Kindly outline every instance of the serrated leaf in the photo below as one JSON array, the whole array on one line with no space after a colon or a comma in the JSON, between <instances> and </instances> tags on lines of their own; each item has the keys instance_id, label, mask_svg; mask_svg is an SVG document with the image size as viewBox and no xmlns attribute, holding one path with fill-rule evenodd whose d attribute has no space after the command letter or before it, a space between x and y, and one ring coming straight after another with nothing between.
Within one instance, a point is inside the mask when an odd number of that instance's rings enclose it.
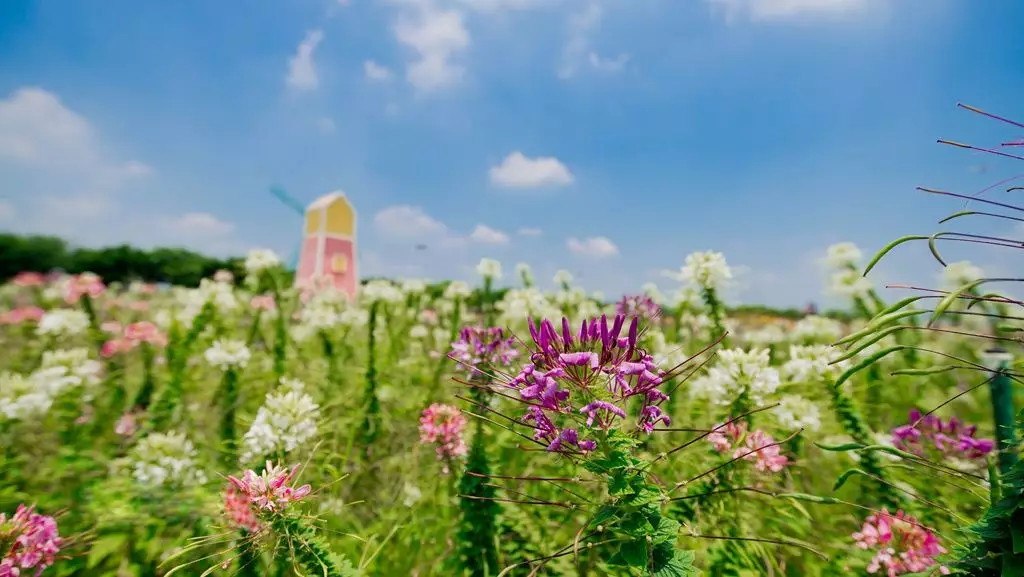
<instances>
[{"instance_id":1,"label":"serrated leaf","mask_svg":"<svg viewBox=\"0 0 1024 577\"><path fill-rule=\"evenodd\" d=\"M644 537L624 542L620 547L619 554L624 562L628 565L634 567L645 567L648 562L648 544L646 538Z\"/></svg>"}]
</instances>

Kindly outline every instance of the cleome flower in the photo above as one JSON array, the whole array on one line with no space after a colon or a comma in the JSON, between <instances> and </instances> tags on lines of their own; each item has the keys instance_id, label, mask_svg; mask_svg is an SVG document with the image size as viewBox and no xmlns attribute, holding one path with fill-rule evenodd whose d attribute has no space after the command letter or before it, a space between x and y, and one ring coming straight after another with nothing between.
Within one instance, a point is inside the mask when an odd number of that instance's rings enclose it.
<instances>
[{"instance_id":1,"label":"cleome flower","mask_svg":"<svg viewBox=\"0 0 1024 577\"><path fill-rule=\"evenodd\" d=\"M455 459L463 457L467 454L467 448L462 435L466 424L466 419L458 408L448 405L435 403L424 409L420 419L420 435L421 443L428 444L434 444L438 460L445 461L444 470L445 475L449 472L448 463Z\"/></svg>"},{"instance_id":2,"label":"cleome flower","mask_svg":"<svg viewBox=\"0 0 1024 577\"><path fill-rule=\"evenodd\" d=\"M304 384L296 380L282 379L280 390L268 393L250 428L243 437L243 449L242 462L249 462L278 453L292 452L317 435L317 421L320 417L319 408L311 396L304 392Z\"/></svg>"},{"instance_id":3,"label":"cleome flower","mask_svg":"<svg viewBox=\"0 0 1024 577\"><path fill-rule=\"evenodd\" d=\"M864 550L876 550L875 554L867 566L867 572L873 574L882 571L889 577L894 577L905 574L922 572L937 565L936 557L946 552L933 532L921 524L914 518L899 510L894 516L884 509L880 512L870 515L865 521L861 530L851 535L857 547ZM941 565L937 568L939 574L946 575L950 573L949 569Z\"/></svg>"},{"instance_id":4,"label":"cleome flower","mask_svg":"<svg viewBox=\"0 0 1024 577\"><path fill-rule=\"evenodd\" d=\"M781 454L781 448L770 435L760 430L755 430L748 433L746 423L733 421L713 428L710 434L706 438L718 452L725 453L732 449L732 459L741 458L755 463L755 468L761 472L780 472L788 463L788 458Z\"/></svg>"},{"instance_id":5,"label":"cleome flower","mask_svg":"<svg viewBox=\"0 0 1024 577\"><path fill-rule=\"evenodd\" d=\"M610 320L605 316L584 321L574 335L567 318L562 318L561 332L547 319L536 325L530 321L531 336L535 347L529 363L505 385L516 390L521 401L529 406L523 420L534 428L533 439L547 445L547 450L567 453L586 453L594 450L604 431L620 427L634 411L633 430L651 433L659 422L669 425L669 418L658 406L669 397L659 389L668 374L657 367L650 355L638 347L638 317L633 317L627 328L626 316L619 314Z\"/></svg>"},{"instance_id":6,"label":"cleome flower","mask_svg":"<svg viewBox=\"0 0 1024 577\"><path fill-rule=\"evenodd\" d=\"M922 413L915 408L909 414L908 424L897 427L892 432L892 442L896 448L922 456L927 453L936 454L947 459L974 461L984 460L995 447L994 440L976 438L977 426L966 426L953 416L947 422L935 415L930 414L922 417Z\"/></svg>"},{"instance_id":7,"label":"cleome flower","mask_svg":"<svg viewBox=\"0 0 1024 577\"><path fill-rule=\"evenodd\" d=\"M296 465L290 469L274 465L268 460L264 470L259 476L253 469L246 470L240 479L233 476L228 476L228 481L247 499L249 506L259 512L264 511L281 512L291 503L300 500L311 492L311 486L308 484L295 488L289 485L300 467Z\"/></svg>"},{"instance_id":8,"label":"cleome flower","mask_svg":"<svg viewBox=\"0 0 1024 577\"><path fill-rule=\"evenodd\" d=\"M457 366L462 370L475 374L479 373L487 367L498 366L507 366L520 355L516 347L516 338L510 335L506 337L503 329L498 327L464 327L459 334L459 339L451 344L452 349L448 356L457 362ZM477 367L486 367L482 369Z\"/></svg>"},{"instance_id":9,"label":"cleome flower","mask_svg":"<svg viewBox=\"0 0 1024 577\"><path fill-rule=\"evenodd\" d=\"M637 295L624 295L616 305L616 313L630 316L638 316L650 320L654 320L660 317L661 311L659 306L651 296L643 294Z\"/></svg>"},{"instance_id":10,"label":"cleome flower","mask_svg":"<svg viewBox=\"0 0 1024 577\"><path fill-rule=\"evenodd\" d=\"M56 520L52 517L36 513L33 507L20 504L12 517L8 519L4 514L0 512L0 577L14 577L41 574L43 570L55 563L56 555L60 550L63 540L59 537Z\"/></svg>"}]
</instances>

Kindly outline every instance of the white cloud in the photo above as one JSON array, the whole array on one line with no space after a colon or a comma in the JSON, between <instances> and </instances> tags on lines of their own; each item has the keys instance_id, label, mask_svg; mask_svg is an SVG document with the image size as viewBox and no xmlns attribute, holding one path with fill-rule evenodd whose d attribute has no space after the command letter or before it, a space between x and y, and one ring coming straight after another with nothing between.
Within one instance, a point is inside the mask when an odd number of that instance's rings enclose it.
<instances>
[{"instance_id":1,"label":"white cloud","mask_svg":"<svg viewBox=\"0 0 1024 577\"><path fill-rule=\"evenodd\" d=\"M574 237L568 239L566 245L572 252L596 258L601 258L613 256L619 253L618 247L609 239L605 237L592 237L581 240Z\"/></svg>"},{"instance_id":2,"label":"white cloud","mask_svg":"<svg viewBox=\"0 0 1024 577\"><path fill-rule=\"evenodd\" d=\"M595 1L589 3L582 11L571 14L569 18L568 29L568 39L563 50L562 61L558 71L559 78L568 78L574 75L580 61L587 55L590 42L589 37L592 31L599 26L603 16L603 8Z\"/></svg>"},{"instance_id":3,"label":"white cloud","mask_svg":"<svg viewBox=\"0 0 1024 577\"><path fill-rule=\"evenodd\" d=\"M190 212L167 221L167 227L171 232L183 235L193 235L207 237L222 237L231 233L236 229L233 224L222 220L212 214L204 212Z\"/></svg>"},{"instance_id":4,"label":"white cloud","mask_svg":"<svg viewBox=\"0 0 1024 577\"><path fill-rule=\"evenodd\" d=\"M13 220L16 214L16 212L13 203L6 201L0 201L0 222L8 222Z\"/></svg>"},{"instance_id":5,"label":"white cloud","mask_svg":"<svg viewBox=\"0 0 1024 577\"><path fill-rule=\"evenodd\" d=\"M554 4L557 0L459 0L460 3L468 8L483 12L498 12L504 10L522 10L536 8L540 7L546 4Z\"/></svg>"},{"instance_id":6,"label":"white cloud","mask_svg":"<svg viewBox=\"0 0 1024 577\"><path fill-rule=\"evenodd\" d=\"M378 64L372 60L366 60L364 63L364 73L367 79L377 82L381 82L390 80L392 75L390 69L384 66Z\"/></svg>"},{"instance_id":7,"label":"white cloud","mask_svg":"<svg viewBox=\"0 0 1024 577\"><path fill-rule=\"evenodd\" d=\"M53 167L57 165L72 166L91 165L98 161L98 149L92 128L86 119L64 106L54 94L37 87L23 87L14 92L7 100L0 100L0 157L28 165Z\"/></svg>"},{"instance_id":8,"label":"white cloud","mask_svg":"<svg viewBox=\"0 0 1024 577\"><path fill-rule=\"evenodd\" d=\"M491 168L489 174L491 183L495 185L510 188L532 188L550 186L567 186L574 182L574 176L563 163L554 157L544 157L528 158L519 151L514 151L507 156L500 165Z\"/></svg>"},{"instance_id":9,"label":"white cloud","mask_svg":"<svg viewBox=\"0 0 1024 577\"><path fill-rule=\"evenodd\" d=\"M460 11L438 9L428 2L404 2L413 9L403 11L394 27L394 32L398 41L415 51L417 57L406 66L405 79L418 90L425 93L437 91L455 84L464 76L464 67L454 61L455 56L470 45L470 36Z\"/></svg>"},{"instance_id":10,"label":"white cloud","mask_svg":"<svg viewBox=\"0 0 1024 577\"><path fill-rule=\"evenodd\" d=\"M300 90L311 90L319 87L319 79L313 59L314 53L318 45L323 39L323 32L317 29L309 31L299 45L296 54L289 61L288 73L286 79L288 86Z\"/></svg>"},{"instance_id":11,"label":"white cloud","mask_svg":"<svg viewBox=\"0 0 1024 577\"><path fill-rule=\"evenodd\" d=\"M588 56L588 60L592 68L604 72L619 72L623 70L628 62L630 55L625 53L621 54L614 58L606 58L602 57L595 52L591 51Z\"/></svg>"},{"instance_id":12,"label":"white cloud","mask_svg":"<svg viewBox=\"0 0 1024 577\"><path fill-rule=\"evenodd\" d=\"M430 216L422 208L409 205L395 205L382 210L375 215L373 221L376 228L389 236L402 237L415 237L438 236L447 234L447 228L444 224Z\"/></svg>"},{"instance_id":13,"label":"white cloud","mask_svg":"<svg viewBox=\"0 0 1024 577\"><path fill-rule=\"evenodd\" d=\"M711 5L714 12L721 15L729 24L744 16L752 21L770 21L785 20L803 17L830 17L843 16L860 11L868 7L872 0L707 0Z\"/></svg>"},{"instance_id":14,"label":"white cloud","mask_svg":"<svg viewBox=\"0 0 1024 577\"><path fill-rule=\"evenodd\" d=\"M509 236L503 232L491 228L479 223L470 235L470 239L476 242L487 244L507 244L509 241Z\"/></svg>"},{"instance_id":15,"label":"white cloud","mask_svg":"<svg viewBox=\"0 0 1024 577\"><path fill-rule=\"evenodd\" d=\"M136 161L130 161L120 166L125 175L130 176L146 176L152 174L152 168L146 164Z\"/></svg>"},{"instance_id":16,"label":"white cloud","mask_svg":"<svg viewBox=\"0 0 1024 577\"><path fill-rule=\"evenodd\" d=\"M518 229L517 233L521 236L537 237L542 235L543 231L541 229L537 228L525 227Z\"/></svg>"}]
</instances>

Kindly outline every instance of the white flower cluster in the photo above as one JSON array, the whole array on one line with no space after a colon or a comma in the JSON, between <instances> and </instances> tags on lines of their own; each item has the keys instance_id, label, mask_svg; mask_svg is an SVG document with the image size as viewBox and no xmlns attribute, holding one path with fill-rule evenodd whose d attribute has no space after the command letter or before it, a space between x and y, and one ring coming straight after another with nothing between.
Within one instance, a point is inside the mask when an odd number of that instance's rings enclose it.
<instances>
[{"instance_id":1,"label":"white flower cluster","mask_svg":"<svg viewBox=\"0 0 1024 577\"><path fill-rule=\"evenodd\" d=\"M43 352L41 368L52 368L57 367L63 369L64 375L75 379L75 385L94 385L100 382L100 376L103 369L102 363L90 357L89 349L82 347L68 349L61 349Z\"/></svg>"},{"instance_id":2,"label":"white flower cluster","mask_svg":"<svg viewBox=\"0 0 1024 577\"><path fill-rule=\"evenodd\" d=\"M570 287L574 279L573 275L568 271L564 269L560 269L554 274L553 281L556 286L563 288Z\"/></svg>"},{"instance_id":3,"label":"white flower cluster","mask_svg":"<svg viewBox=\"0 0 1024 577\"><path fill-rule=\"evenodd\" d=\"M859 266L863 256L861 251L854 243L848 242L844 242L831 245L828 247L825 262L827 266L834 269L847 268L855 268Z\"/></svg>"},{"instance_id":4,"label":"white flower cluster","mask_svg":"<svg viewBox=\"0 0 1024 577\"><path fill-rule=\"evenodd\" d=\"M309 395L304 392L304 385L298 380L282 379L280 390L267 394L264 405L260 408L248 432L244 435L242 460L243 464L263 459L280 452L289 452L293 451L314 437L317 432L317 421L320 415L318 406Z\"/></svg>"},{"instance_id":5,"label":"white flower cluster","mask_svg":"<svg viewBox=\"0 0 1024 577\"><path fill-rule=\"evenodd\" d=\"M444 297L449 300L453 301L456 299L463 299L471 295L471 289L465 282L459 281L451 281L446 288L444 292Z\"/></svg>"},{"instance_id":6,"label":"white flower cluster","mask_svg":"<svg viewBox=\"0 0 1024 577\"><path fill-rule=\"evenodd\" d=\"M782 367L782 373L790 380L796 382L810 382L835 379L848 367L849 361L843 361L833 364L832 363L843 354L842 350L826 345L813 345L809 346L793 345L790 349L790 358Z\"/></svg>"},{"instance_id":7,"label":"white flower cluster","mask_svg":"<svg viewBox=\"0 0 1024 577\"><path fill-rule=\"evenodd\" d=\"M72 309L54 309L46 312L39 321L36 332L41 336L68 337L84 333L89 327L89 318L83 311Z\"/></svg>"},{"instance_id":8,"label":"white flower cluster","mask_svg":"<svg viewBox=\"0 0 1024 577\"><path fill-rule=\"evenodd\" d=\"M424 293L427 289L427 284L424 280L418 279L405 279L402 284L401 289L402 292L409 295L415 295Z\"/></svg>"},{"instance_id":9,"label":"white flower cluster","mask_svg":"<svg viewBox=\"0 0 1024 577\"><path fill-rule=\"evenodd\" d=\"M788 337L787 332L780 323L774 322L764 324L760 327L743 332L742 336L745 341L754 345L761 346L765 346L778 343L787 340Z\"/></svg>"},{"instance_id":10,"label":"white flower cluster","mask_svg":"<svg viewBox=\"0 0 1024 577\"><path fill-rule=\"evenodd\" d=\"M198 467L196 458L197 452L190 440L182 433L171 432L167 433L151 433L138 442L131 457L133 476L140 484L148 486L180 486L206 483L206 474Z\"/></svg>"},{"instance_id":11,"label":"white flower cluster","mask_svg":"<svg viewBox=\"0 0 1024 577\"><path fill-rule=\"evenodd\" d=\"M231 369L244 368L251 357L251 353L244 342L236 340L218 339L205 351L204 356L207 362L211 365L223 371Z\"/></svg>"},{"instance_id":12,"label":"white flower cluster","mask_svg":"<svg viewBox=\"0 0 1024 577\"><path fill-rule=\"evenodd\" d=\"M820 430L821 426L821 417L819 407L810 400L797 395L787 395L780 400L780 404L773 410L773 414L784 429L793 431L803 429L813 432Z\"/></svg>"},{"instance_id":13,"label":"white flower cluster","mask_svg":"<svg viewBox=\"0 0 1024 577\"><path fill-rule=\"evenodd\" d=\"M488 258L482 258L476 267L476 271L481 277L493 280L500 280L502 277L502 266L500 262L496 260Z\"/></svg>"},{"instance_id":14,"label":"white flower cluster","mask_svg":"<svg viewBox=\"0 0 1024 577\"><path fill-rule=\"evenodd\" d=\"M853 298L861 298L867 295L871 290L873 286L870 280L862 276L861 272L853 268L846 268L831 273L829 279L828 292L835 295Z\"/></svg>"},{"instance_id":15,"label":"white flower cluster","mask_svg":"<svg viewBox=\"0 0 1024 577\"><path fill-rule=\"evenodd\" d=\"M535 281L532 269L528 263L518 263L516 266L516 274L521 280L525 286L534 286Z\"/></svg>"},{"instance_id":16,"label":"white flower cluster","mask_svg":"<svg viewBox=\"0 0 1024 577\"><path fill-rule=\"evenodd\" d=\"M808 315L799 320L791 329L792 340L803 342L830 343L834 342L842 336L843 332L843 326L839 321L826 317L814 315Z\"/></svg>"},{"instance_id":17,"label":"white flower cluster","mask_svg":"<svg viewBox=\"0 0 1024 577\"><path fill-rule=\"evenodd\" d=\"M780 382L779 372L770 366L770 355L768 349L754 349L747 351L740 349L723 349L718 352L718 362L707 374L693 381L691 385L691 392L698 397L705 398L718 405L728 405L744 393L754 405L763 405L767 396L775 392Z\"/></svg>"},{"instance_id":18,"label":"white flower cluster","mask_svg":"<svg viewBox=\"0 0 1024 577\"><path fill-rule=\"evenodd\" d=\"M944 288L951 290L955 290L966 284L985 277L984 271L980 268L967 261L960 261L950 263L944 267L940 276L940 280Z\"/></svg>"},{"instance_id":19,"label":"white flower cluster","mask_svg":"<svg viewBox=\"0 0 1024 577\"><path fill-rule=\"evenodd\" d=\"M656 304L660 306L664 305L666 302L666 297L655 283L649 282L642 285L642 292Z\"/></svg>"},{"instance_id":20,"label":"white flower cluster","mask_svg":"<svg viewBox=\"0 0 1024 577\"><path fill-rule=\"evenodd\" d=\"M28 377L12 372L0 373L0 418L12 420L24 420L39 417L46 414L53 402L53 396L47 386L35 375Z\"/></svg>"},{"instance_id":21,"label":"white flower cluster","mask_svg":"<svg viewBox=\"0 0 1024 577\"><path fill-rule=\"evenodd\" d=\"M277 254L273 251L268 249L257 249L250 250L244 263L244 268L249 275L256 275L265 270L279 266L281 261Z\"/></svg>"},{"instance_id":22,"label":"white flower cluster","mask_svg":"<svg viewBox=\"0 0 1024 577\"><path fill-rule=\"evenodd\" d=\"M684 265L680 271L678 277L680 281L691 283L703 289L720 289L733 278L733 274L727 263L725 257L722 253L710 251L690 253L685 259Z\"/></svg>"},{"instance_id":23,"label":"white flower cluster","mask_svg":"<svg viewBox=\"0 0 1024 577\"><path fill-rule=\"evenodd\" d=\"M501 301L497 302L495 306L499 313L501 325L521 327L527 318L559 318L562 314L558 307L553 304L540 290L533 288L517 289L513 288L507 291Z\"/></svg>"},{"instance_id":24,"label":"white flower cluster","mask_svg":"<svg viewBox=\"0 0 1024 577\"><path fill-rule=\"evenodd\" d=\"M396 303L404 301L405 296L401 290L389 281L383 280L374 280L369 282L360 289L360 296L368 303L378 302L389 303Z\"/></svg>"}]
</instances>

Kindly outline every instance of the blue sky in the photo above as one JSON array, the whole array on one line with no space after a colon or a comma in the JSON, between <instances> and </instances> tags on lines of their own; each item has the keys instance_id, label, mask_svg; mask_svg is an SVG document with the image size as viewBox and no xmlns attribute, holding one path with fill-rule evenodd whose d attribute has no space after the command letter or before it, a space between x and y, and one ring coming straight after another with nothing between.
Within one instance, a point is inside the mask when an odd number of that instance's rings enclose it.
<instances>
[{"instance_id":1,"label":"blue sky","mask_svg":"<svg viewBox=\"0 0 1024 577\"><path fill-rule=\"evenodd\" d=\"M1018 33L1024 7L1018 0L535 0L180 0L174 2L9 0L0 4L0 228L60 234L80 244L182 245L220 255L265 245L287 255L297 243L302 221L267 192L277 182L303 202L342 188L360 211L359 249L363 273L466 279L481 256L532 264L543 281L561 267L577 273L583 286L611 294L637 290L646 280L673 287L658 271L678 268L691 250L720 250L739 271L733 300L792 306L823 299L818 259L830 243L853 240L869 254L901 234L935 231L934 220L961 207L912 190L917 184L971 193L1019 169L1009 161L935 145L938 136L990 146L1022 135L1020 131L954 108L958 100L1018 118L1024 84ZM938 267L922 250L907 248L881 268L877 281L933 280ZM994 273L1016 264L997 252L963 253Z\"/></svg>"}]
</instances>

